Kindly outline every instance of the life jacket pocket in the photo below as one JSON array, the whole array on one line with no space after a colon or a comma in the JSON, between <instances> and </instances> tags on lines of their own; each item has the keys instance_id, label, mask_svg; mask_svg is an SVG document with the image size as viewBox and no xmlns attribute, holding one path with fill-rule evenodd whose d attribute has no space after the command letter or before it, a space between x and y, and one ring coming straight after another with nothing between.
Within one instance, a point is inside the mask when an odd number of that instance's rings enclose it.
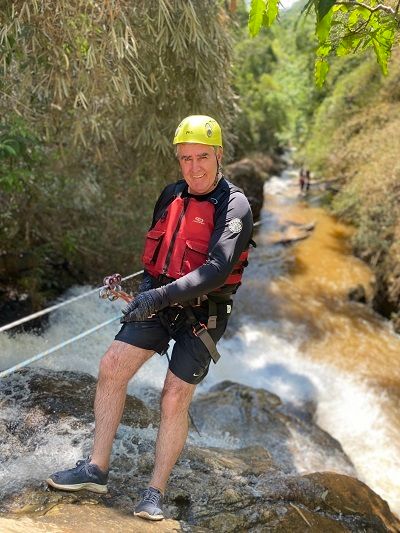
<instances>
[{"instance_id":1,"label":"life jacket pocket","mask_svg":"<svg viewBox=\"0 0 400 533\"><path fill-rule=\"evenodd\" d=\"M165 233L165 231L154 230L150 230L147 234L145 244L142 260L144 265L153 265L156 263L159 252Z\"/></svg>"},{"instance_id":2,"label":"life jacket pocket","mask_svg":"<svg viewBox=\"0 0 400 533\"><path fill-rule=\"evenodd\" d=\"M184 275L194 270L204 264L206 261L208 253L208 244L203 242L195 241L191 241L187 240L182 260L180 275Z\"/></svg>"}]
</instances>

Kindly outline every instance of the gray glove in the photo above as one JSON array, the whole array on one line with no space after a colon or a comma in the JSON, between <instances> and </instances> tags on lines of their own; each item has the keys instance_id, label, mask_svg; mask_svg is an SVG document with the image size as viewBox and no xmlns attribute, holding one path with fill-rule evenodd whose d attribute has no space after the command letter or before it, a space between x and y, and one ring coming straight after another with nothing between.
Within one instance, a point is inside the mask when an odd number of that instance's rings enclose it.
<instances>
[{"instance_id":1,"label":"gray glove","mask_svg":"<svg viewBox=\"0 0 400 533\"><path fill-rule=\"evenodd\" d=\"M119 322L124 323L135 321L143 321L161 309L169 305L165 287L164 286L159 288L149 290L139 294L122 310L123 316Z\"/></svg>"}]
</instances>

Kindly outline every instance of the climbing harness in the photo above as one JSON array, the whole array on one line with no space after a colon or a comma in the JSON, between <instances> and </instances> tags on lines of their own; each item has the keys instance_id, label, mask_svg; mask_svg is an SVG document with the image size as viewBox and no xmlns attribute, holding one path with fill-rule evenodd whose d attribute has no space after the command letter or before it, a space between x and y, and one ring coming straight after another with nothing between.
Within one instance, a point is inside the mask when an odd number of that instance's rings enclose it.
<instances>
[{"instance_id":1,"label":"climbing harness","mask_svg":"<svg viewBox=\"0 0 400 533\"><path fill-rule=\"evenodd\" d=\"M209 332L208 329L216 329L217 313L217 307L215 303L208 299L209 305L209 315L207 325L197 319L193 311L193 307L190 305L185 306L184 308L187 318L188 323L191 325L193 334L200 339L207 349L215 365L221 357L217 349L216 345Z\"/></svg>"}]
</instances>

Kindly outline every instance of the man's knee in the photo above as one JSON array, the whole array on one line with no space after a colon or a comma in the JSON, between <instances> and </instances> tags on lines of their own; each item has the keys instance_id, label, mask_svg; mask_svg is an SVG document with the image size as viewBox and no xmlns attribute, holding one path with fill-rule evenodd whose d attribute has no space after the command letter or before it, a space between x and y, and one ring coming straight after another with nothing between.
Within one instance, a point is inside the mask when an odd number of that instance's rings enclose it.
<instances>
[{"instance_id":1,"label":"man's knee","mask_svg":"<svg viewBox=\"0 0 400 533\"><path fill-rule=\"evenodd\" d=\"M173 417L183 412L187 412L195 389L195 385L189 384L177 378L174 380L167 380L161 396L161 412L163 417Z\"/></svg>"}]
</instances>

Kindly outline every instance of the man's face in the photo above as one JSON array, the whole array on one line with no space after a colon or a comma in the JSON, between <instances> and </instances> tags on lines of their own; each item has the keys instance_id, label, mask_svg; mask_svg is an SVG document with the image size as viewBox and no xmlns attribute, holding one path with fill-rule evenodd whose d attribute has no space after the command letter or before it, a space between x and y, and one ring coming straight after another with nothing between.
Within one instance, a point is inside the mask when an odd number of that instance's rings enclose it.
<instances>
[{"instance_id":1,"label":"man's face","mask_svg":"<svg viewBox=\"0 0 400 533\"><path fill-rule=\"evenodd\" d=\"M218 162L220 162L222 157L222 149L220 146L215 153L214 146L199 144L184 143L178 145L177 151L178 159L181 169L183 177L188 185L189 194L205 194L213 190L215 186L215 180L218 169Z\"/></svg>"}]
</instances>

